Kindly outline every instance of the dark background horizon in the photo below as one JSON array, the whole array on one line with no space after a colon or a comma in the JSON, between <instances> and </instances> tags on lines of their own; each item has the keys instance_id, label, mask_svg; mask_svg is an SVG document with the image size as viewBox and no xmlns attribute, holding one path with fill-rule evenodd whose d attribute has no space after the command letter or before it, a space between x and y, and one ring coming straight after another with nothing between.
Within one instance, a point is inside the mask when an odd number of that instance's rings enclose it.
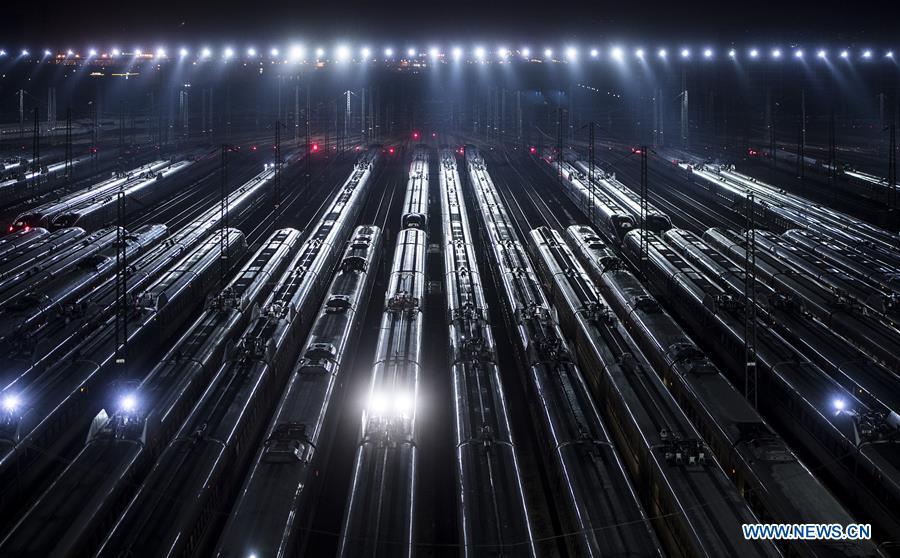
<instances>
[{"instance_id":1,"label":"dark background horizon","mask_svg":"<svg viewBox=\"0 0 900 558\"><path fill-rule=\"evenodd\" d=\"M34 48L97 45L102 47L108 43L151 42L253 42L262 45L292 40L439 41L591 41L600 44L604 41L667 41L706 42L716 45L765 41L832 44L889 43L897 40L896 9L884 1L867 4L830 1L820 2L803 1L778 3L749 0L734 2L658 0L646 1L544 2L499 0L483 2L455 1L441 3L405 0L379 0L366 2L255 0L204 2L161 0L138 2L99 0L84 3L17 0L4 6L4 15L0 24L0 41L6 49L28 44Z\"/></svg>"}]
</instances>

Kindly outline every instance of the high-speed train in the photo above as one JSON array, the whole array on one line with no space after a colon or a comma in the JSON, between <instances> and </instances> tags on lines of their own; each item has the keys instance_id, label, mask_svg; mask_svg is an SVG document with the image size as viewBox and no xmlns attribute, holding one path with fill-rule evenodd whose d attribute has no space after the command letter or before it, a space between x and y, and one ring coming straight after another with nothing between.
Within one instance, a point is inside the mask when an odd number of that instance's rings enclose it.
<instances>
[{"instance_id":1,"label":"high-speed train","mask_svg":"<svg viewBox=\"0 0 900 558\"><path fill-rule=\"evenodd\" d=\"M497 270L501 298L506 307L518 349L519 360L539 406L532 411L548 450L544 457L552 474L556 505L566 535L564 541L569 551L578 556L599 556L609 554L651 556L660 555L661 546L629 480L589 390L581 368L574 361L574 356L554 316L555 311L545 294L543 285L505 207L477 148L466 145L466 162L486 240L486 247Z\"/></svg>"},{"instance_id":2,"label":"high-speed train","mask_svg":"<svg viewBox=\"0 0 900 558\"><path fill-rule=\"evenodd\" d=\"M401 229L397 236L384 302L369 390L362 418L361 434L354 461L351 485L342 525L338 556L411 556L415 553L414 538L416 533L417 431L418 394L422 357L422 342L424 333L426 228L428 211L429 150L419 145L413 153L401 216Z\"/></svg>"}]
</instances>

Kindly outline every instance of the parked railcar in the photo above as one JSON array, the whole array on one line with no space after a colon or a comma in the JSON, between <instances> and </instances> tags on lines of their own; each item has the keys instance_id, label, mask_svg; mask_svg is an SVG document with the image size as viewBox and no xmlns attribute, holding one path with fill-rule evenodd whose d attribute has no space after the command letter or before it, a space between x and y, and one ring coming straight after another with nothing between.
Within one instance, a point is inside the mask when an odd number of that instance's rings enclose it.
<instances>
[{"instance_id":1,"label":"parked railcar","mask_svg":"<svg viewBox=\"0 0 900 558\"><path fill-rule=\"evenodd\" d=\"M450 341L450 359L454 401L458 524L461 540L466 542L461 554L465 556L478 556L485 547L497 554L532 556L536 554L530 520L527 512L518 455L519 449L510 422L507 398L500 374L496 342L492 329L472 234L454 152L441 148L439 173L441 197L446 304Z\"/></svg>"},{"instance_id":2,"label":"parked railcar","mask_svg":"<svg viewBox=\"0 0 900 558\"><path fill-rule=\"evenodd\" d=\"M342 557L359 556L410 556L415 553L414 540L416 532L416 489L418 388L421 364L424 319L426 229L422 216L427 214L427 189L422 189L428 174L428 152L422 146L415 151L410 167L401 222L402 229L398 234L385 299L368 396L362 418L361 438L355 456L350 490L343 520L338 555Z\"/></svg>"},{"instance_id":3,"label":"parked railcar","mask_svg":"<svg viewBox=\"0 0 900 558\"><path fill-rule=\"evenodd\" d=\"M136 168L124 173L115 173L109 178L91 185L85 189L67 194L56 200L31 208L15 217L8 228L8 233L38 227L51 227L53 221L57 216L80 206L93 200L98 200L108 196L113 195L121 189L127 189L132 185L153 176L171 163L167 160L158 160Z\"/></svg>"},{"instance_id":4,"label":"parked railcar","mask_svg":"<svg viewBox=\"0 0 900 558\"><path fill-rule=\"evenodd\" d=\"M568 163L563 161L554 161L551 167L556 173L563 187L563 192L595 226L611 239L620 241L628 231L638 225L633 216L615 199L601 190L596 184L588 184L586 176Z\"/></svg>"},{"instance_id":5,"label":"parked railcar","mask_svg":"<svg viewBox=\"0 0 900 558\"><path fill-rule=\"evenodd\" d=\"M430 172L428 150L425 146L419 146L414 150L409 170L409 179L402 207L401 228L418 228L424 230L427 224L429 189L429 176Z\"/></svg>"},{"instance_id":6,"label":"parked railcar","mask_svg":"<svg viewBox=\"0 0 900 558\"><path fill-rule=\"evenodd\" d=\"M127 335L132 347L141 347L146 353L133 350L127 362L131 366L140 367L168 337L174 334L191 311L203 303L211 281L218 279L222 262L219 256L220 240L214 236L179 262L184 265L177 274L164 277L148 290L161 303L142 308L131 306L127 311L128 330L121 332L115 316L99 326L56 365L44 370L20 376L3 388L2 396L13 395L19 402L14 414L3 421L0 437L0 495L3 513L11 513L15 508L14 503L23 504L40 494L34 489L60 466L58 455L66 455L77 437L83 434L96 411L102 386L116 370L116 357L125 357L116 350L122 335ZM236 256L241 255L246 246L242 232L227 228L223 233L226 237L225 246ZM157 315L162 315L165 321L155 322Z\"/></svg>"},{"instance_id":7,"label":"parked railcar","mask_svg":"<svg viewBox=\"0 0 900 558\"><path fill-rule=\"evenodd\" d=\"M576 556L598 556L606 554L632 554L650 557L661 553L661 547L629 481L589 392L581 370L572 360L572 354L553 315L554 310L547 299L540 281L524 247L518 239L512 222L487 171L484 161L476 148L466 146L466 160L487 241L486 245L497 271L500 293L518 345L520 360L538 406L534 413L542 428L544 443L549 445L548 466L553 473L552 487L566 536L565 542L570 551Z\"/></svg>"},{"instance_id":8,"label":"parked railcar","mask_svg":"<svg viewBox=\"0 0 900 558\"><path fill-rule=\"evenodd\" d=\"M180 177L179 173L189 174L195 163L189 159L171 164L157 171L149 177L124 184L121 190L125 197L126 213L134 207L147 207L173 193L181 181L172 178L176 176ZM118 189L114 189L76 204L56 213L50 220L51 228L80 226L89 230L116 221L118 208Z\"/></svg>"},{"instance_id":9,"label":"parked railcar","mask_svg":"<svg viewBox=\"0 0 900 558\"><path fill-rule=\"evenodd\" d=\"M776 292L825 324L875 359L894 371L900 371L900 335L890 319L874 308L884 309L884 297L863 289L843 290L839 285L847 283L837 274L833 274L825 284L818 282L815 277L807 277L802 273L803 267L795 266L773 254L758 249L755 260L757 277ZM722 230L711 228L703 236L704 240L729 258L743 260L745 256L742 239Z\"/></svg>"},{"instance_id":10,"label":"parked railcar","mask_svg":"<svg viewBox=\"0 0 900 558\"><path fill-rule=\"evenodd\" d=\"M75 267L68 272L38 286L30 286L26 292L9 303L0 307L0 340L6 341L20 332L32 329L59 313L66 302L86 292L109 275L115 267L115 257L119 247L113 244L78 262ZM144 251L163 239L167 232L165 225L154 224L141 227L133 233L124 235L126 261L130 261Z\"/></svg>"},{"instance_id":11,"label":"parked railcar","mask_svg":"<svg viewBox=\"0 0 900 558\"><path fill-rule=\"evenodd\" d=\"M0 257L4 257L9 253L20 249L30 244L35 242L44 237L50 232L43 228L30 228L29 226L28 230L17 231L7 236L0 238Z\"/></svg>"},{"instance_id":12,"label":"parked railcar","mask_svg":"<svg viewBox=\"0 0 900 558\"><path fill-rule=\"evenodd\" d=\"M595 185L614 198L625 208L629 211L635 223L641 225L641 203L640 196L617 179L615 173L605 172L595 165L594 172L590 173L589 163L582 160L577 160L573 163L586 179L590 179L592 174ZM645 218L645 228L654 232L663 232L672 228L671 218L652 203L648 203L648 208Z\"/></svg>"},{"instance_id":13,"label":"parked railcar","mask_svg":"<svg viewBox=\"0 0 900 558\"><path fill-rule=\"evenodd\" d=\"M84 236L87 232L81 228L76 227L68 229L55 231L36 241L9 252L0 260L0 281L6 280L23 270L28 268L38 261L64 249Z\"/></svg>"},{"instance_id":14,"label":"parked railcar","mask_svg":"<svg viewBox=\"0 0 900 558\"><path fill-rule=\"evenodd\" d=\"M250 555L279 557L303 555L309 527L322 486L318 472L325 469L337 419L335 408L341 400L346 376L354 362L352 349L358 341L367 303L380 260L381 232L377 226L365 225L356 228L316 317L284 393L267 428L264 439L217 545L216 556L242 558Z\"/></svg>"},{"instance_id":15,"label":"parked railcar","mask_svg":"<svg viewBox=\"0 0 900 558\"><path fill-rule=\"evenodd\" d=\"M900 444L895 433L900 420L887 409L867 401L833 380L818 366L807 358L782 335L762 323L757 329L756 357L757 383L767 395L758 399L760 408L811 455L824 465L820 470L830 476L833 488L857 515L868 515L868 510L880 510L870 516L886 539L899 538L900 524L892 512L900 498ZM727 367L733 381L745 385L744 339L744 308L723 290L710 282L675 252L657 239L650 239L647 278L654 289L669 301L695 333L706 336L708 347ZM630 235L624 245L626 253L637 254L640 249L639 237ZM852 411L838 412L833 401L840 401L840 406Z\"/></svg>"},{"instance_id":16,"label":"parked railcar","mask_svg":"<svg viewBox=\"0 0 900 558\"><path fill-rule=\"evenodd\" d=\"M44 257L32 262L30 266L23 266L0 281L0 307L7 305L25 293L42 288L43 284L66 273L86 259L114 244L117 234L117 228L105 228L85 236L57 251Z\"/></svg>"},{"instance_id":17,"label":"parked railcar","mask_svg":"<svg viewBox=\"0 0 900 558\"><path fill-rule=\"evenodd\" d=\"M762 521L849 524L853 519L843 506L798 459L785 442L733 386L631 272L590 226L572 226L567 229L567 240L597 286L647 358L660 375L697 428L720 463ZM784 546L786 555L814 557L872 556L878 553L873 543L864 542L838 543L831 541L796 541Z\"/></svg>"},{"instance_id":18,"label":"parked railcar","mask_svg":"<svg viewBox=\"0 0 900 558\"><path fill-rule=\"evenodd\" d=\"M64 161L48 164L30 170L23 168L18 169L14 176L0 182L0 205L5 206L24 200L43 193L49 190L63 186L68 164ZM92 155L83 155L72 158L71 163L72 169L92 160ZM109 150L108 155L101 156L103 166L108 166L113 163L113 151Z\"/></svg>"},{"instance_id":19,"label":"parked railcar","mask_svg":"<svg viewBox=\"0 0 900 558\"><path fill-rule=\"evenodd\" d=\"M85 446L32 506L18 518L15 526L0 542L0 554L14 556L68 556L85 555L97 548L155 460L172 437L205 388L209 379L221 364L228 342L248 323L255 308L276 276L281 273L299 244L299 232L293 229L281 229L273 234L224 289L209 301L204 312L145 377L136 369L134 384L119 381L106 401L109 405L94 418Z\"/></svg>"},{"instance_id":20,"label":"parked railcar","mask_svg":"<svg viewBox=\"0 0 900 558\"><path fill-rule=\"evenodd\" d=\"M118 556L152 546L165 548L168 555L190 556L209 553L223 519L221 509L233 497L252 456L250 448L255 446L264 429L270 408L275 404L313 318L346 241L365 201L371 173L377 160L377 150L373 149L360 157L351 174L331 202L257 316L242 334L228 358L210 382L209 386L105 540L99 552L99 556ZM192 494L196 497L174 502L165 494Z\"/></svg>"},{"instance_id":21,"label":"parked railcar","mask_svg":"<svg viewBox=\"0 0 900 558\"><path fill-rule=\"evenodd\" d=\"M597 401L604 401L601 411L615 438L621 455L650 514L657 532L671 556L779 556L778 550L768 541L746 541L736 536L742 524L757 522L756 518L727 477L699 434L640 352L633 348L633 342L559 233L546 227L531 230L531 243L543 278L553 296L554 307L559 311L561 328L575 343L575 354L583 370L589 371L587 378Z\"/></svg>"},{"instance_id":22,"label":"parked railcar","mask_svg":"<svg viewBox=\"0 0 900 558\"><path fill-rule=\"evenodd\" d=\"M108 274L104 280L79 293L69 293L55 305L53 315L41 315L37 322L26 328L19 328L6 341L14 358L9 368L9 374L20 375L29 374L53 365L102 322L112 316L116 307L116 281ZM220 228L223 215L220 202L216 202L189 224L140 255L137 259L129 260L126 272L128 296L135 296L172 264L195 247L212 232ZM274 176L274 169L266 169L229 195L228 214L238 213L257 201L266 190L266 186ZM110 265L115 263L115 254ZM107 272L114 268L106 267Z\"/></svg>"}]
</instances>

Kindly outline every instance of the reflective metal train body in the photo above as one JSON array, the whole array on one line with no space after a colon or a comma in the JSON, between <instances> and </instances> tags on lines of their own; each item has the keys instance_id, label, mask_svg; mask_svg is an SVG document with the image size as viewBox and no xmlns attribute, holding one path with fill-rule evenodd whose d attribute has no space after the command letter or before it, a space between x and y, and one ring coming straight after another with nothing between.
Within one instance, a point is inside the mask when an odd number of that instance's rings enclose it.
<instances>
[{"instance_id":1,"label":"reflective metal train body","mask_svg":"<svg viewBox=\"0 0 900 558\"><path fill-rule=\"evenodd\" d=\"M774 260L779 260L787 264L789 268L804 276L823 289L850 302L857 307L865 307L865 312L894 327L900 327L900 290L893 283L890 276L900 277L900 267L879 266L877 262L873 273L863 277L858 276L859 269L849 271L816 254L799 247L788 239L767 231L757 231L756 235L758 248L765 258L767 254ZM877 272L879 268L890 269L884 285L871 279L878 277Z\"/></svg>"},{"instance_id":2,"label":"reflective metal train body","mask_svg":"<svg viewBox=\"0 0 900 558\"><path fill-rule=\"evenodd\" d=\"M0 257L4 258L9 253L25 247L50 234L45 228L32 228L28 230L17 231L6 236L0 237Z\"/></svg>"},{"instance_id":3,"label":"reflective metal train body","mask_svg":"<svg viewBox=\"0 0 900 558\"><path fill-rule=\"evenodd\" d=\"M900 532L891 512L900 500L900 444L895 439L895 416L879 404L845 388L835 381L780 333L763 322L757 326L756 363L758 378L757 390L767 396L759 398L760 409L796 440L805 451L823 464L821 471L833 477L833 488L857 515L871 515L872 522L890 539ZM672 249L653 237L649 243L648 281L657 292L671 303L695 334L704 336L710 349L727 366L733 380L744 385L744 309L722 288L709 281ZM637 233L627 236L623 245L626 254L635 255L641 250ZM852 412L835 412L833 404L837 399ZM880 508L884 512L870 513Z\"/></svg>"},{"instance_id":4,"label":"reflective metal train body","mask_svg":"<svg viewBox=\"0 0 900 558\"><path fill-rule=\"evenodd\" d=\"M595 165L593 176L594 183L606 193L615 198L623 208L629 211L634 222L639 226L641 222L641 205L640 196L617 179L615 173L608 173L603 171ZM654 232L662 232L672 228L672 222L668 215L661 211L652 204L648 204L648 210L646 216L646 228ZM589 163L582 160L575 160L574 165L586 180L590 177L589 172Z\"/></svg>"},{"instance_id":5,"label":"reflective metal train body","mask_svg":"<svg viewBox=\"0 0 900 558\"><path fill-rule=\"evenodd\" d=\"M60 475L27 511L0 543L0 554L14 556L72 556L86 554L99 545L142 481L151 465L172 438L203 391L209 379L221 364L228 344L248 322L274 280L283 271L299 244L299 231L283 228L273 234L220 292L207 303L207 308L150 372L138 381L118 383L112 397L105 398L110 411L102 410L94 419L84 447Z\"/></svg>"},{"instance_id":6,"label":"reflective metal train body","mask_svg":"<svg viewBox=\"0 0 900 558\"><path fill-rule=\"evenodd\" d=\"M429 150L424 146L418 146L414 150L409 170L409 178L402 207L402 215L401 228L418 228L424 230L427 224L429 188Z\"/></svg>"},{"instance_id":7,"label":"reflective metal train body","mask_svg":"<svg viewBox=\"0 0 900 558\"><path fill-rule=\"evenodd\" d=\"M632 347L633 342L568 246L559 232L541 227L530 232L531 240L545 282L550 286L563 330L575 343L575 352L582 369L592 371L586 376L598 401L604 401L602 412L649 513L670 555L689 556L761 555L774 556L779 554L770 543L744 541L731 535L739 532L742 524L756 522L755 516L729 480L683 411L641 354Z\"/></svg>"},{"instance_id":8,"label":"reflective metal train body","mask_svg":"<svg viewBox=\"0 0 900 558\"><path fill-rule=\"evenodd\" d=\"M149 206L172 194L180 184L189 179L177 180L172 178L181 173L197 176L198 169L203 171L204 165L197 165L193 173L189 172L196 162L189 160L175 162L156 172L153 176L124 185L125 207L126 214L131 213L134 207L140 208ZM109 190L105 195L96 197L57 213L51 220L51 228L79 226L91 229L116 221L118 207L118 192Z\"/></svg>"},{"instance_id":9,"label":"reflective metal train body","mask_svg":"<svg viewBox=\"0 0 900 558\"><path fill-rule=\"evenodd\" d=\"M853 275L835 267L819 257L800 249L784 240L780 236L760 229L755 235L758 251L763 258L771 254L771 260L783 262L790 270L811 280L822 288L846 297L856 303L867 307L877 314L894 314L892 305L895 294L889 293L858 278Z\"/></svg>"},{"instance_id":10,"label":"reflective metal train body","mask_svg":"<svg viewBox=\"0 0 900 558\"><path fill-rule=\"evenodd\" d=\"M381 258L381 230L373 225L356 227L308 336L284 393L266 430L265 440L256 454L252 467L217 545L216 556L242 558L249 556L298 556L304 553L305 541L322 485L318 472L326 468L336 420L335 408L342 399L345 378L354 360L352 349L358 342L367 303Z\"/></svg>"},{"instance_id":11,"label":"reflective metal train body","mask_svg":"<svg viewBox=\"0 0 900 558\"><path fill-rule=\"evenodd\" d=\"M805 214L815 223L822 227L827 227L833 230L842 232L845 236L858 238L889 252L896 251L900 244L900 235L872 225L862 220L824 205L814 203L750 176L737 172L733 167L720 167L719 172L722 176L736 184L751 190L765 198L797 212Z\"/></svg>"},{"instance_id":12,"label":"reflective metal train body","mask_svg":"<svg viewBox=\"0 0 900 558\"><path fill-rule=\"evenodd\" d=\"M734 171L732 167L678 163L688 181L709 192L718 202L746 214L748 191L752 191L754 195L753 213L758 224L779 233L795 228L799 228L827 235L841 244L895 266L900 265L900 258L897 254L897 247L900 243L896 234L875 227L853 217L798 197Z\"/></svg>"},{"instance_id":13,"label":"reflective metal train body","mask_svg":"<svg viewBox=\"0 0 900 558\"><path fill-rule=\"evenodd\" d=\"M557 161L552 164L552 168L561 180L564 193L593 223L599 229L611 239L621 240L627 232L638 225L627 209L623 208L620 203L597 186L588 185L586 175L565 161Z\"/></svg>"},{"instance_id":14,"label":"reflective metal train body","mask_svg":"<svg viewBox=\"0 0 900 558\"><path fill-rule=\"evenodd\" d=\"M12 156L0 161L0 179L5 180L15 177L22 173L25 168L34 160L21 156Z\"/></svg>"},{"instance_id":15,"label":"reflective metal train body","mask_svg":"<svg viewBox=\"0 0 900 558\"><path fill-rule=\"evenodd\" d=\"M171 162L167 160L157 160L122 174L113 173L112 177L92 185L85 189L65 195L58 199L27 210L16 217L7 229L10 232L37 227L51 227L54 219L61 214L71 211L87 203L92 203L109 196L113 196L121 189L127 189L132 185L144 179L154 177L156 173L168 166Z\"/></svg>"},{"instance_id":16,"label":"reflective metal train body","mask_svg":"<svg viewBox=\"0 0 900 558\"><path fill-rule=\"evenodd\" d=\"M855 189L861 187L868 193L868 196L877 200L890 201L891 191L890 181L887 178L863 171L847 166L842 171L840 176L846 179Z\"/></svg>"},{"instance_id":17,"label":"reflective metal train body","mask_svg":"<svg viewBox=\"0 0 900 558\"><path fill-rule=\"evenodd\" d=\"M63 311L62 305L73 298L88 291L104 278L111 274L115 267L115 259L118 247L113 243L87 257L80 259L74 268L39 285L29 286L27 290L7 304L0 306L0 339L6 339L28 331ZM135 232L124 236L126 262L131 260L162 240L167 235L167 228L159 223L138 228Z\"/></svg>"},{"instance_id":18,"label":"reflective metal train body","mask_svg":"<svg viewBox=\"0 0 900 558\"><path fill-rule=\"evenodd\" d=\"M548 466L554 472L553 489L566 533L574 533L566 541L575 556L596 556L607 554L652 556L660 553L660 546L631 486L598 413L580 369L572 360L571 352L553 316L554 311L545 296L539 279L523 246L517 238L512 221L503 205L477 148L466 146L467 165L493 261L497 271L499 288L519 344L520 358L539 406L534 412L542 427L544 442L549 445Z\"/></svg>"},{"instance_id":19,"label":"reflective metal train body","mask_svg":"<svg viewBox=\"0 0 900 558\"><path fill-rule=\"evenodd\" d=\"M865 287L861 281L840 270L819 264L811 254L797 254L800 250L763 231L756 231L756 270L758 278L770 288L784 306L795 306L798 311L808 313L830 329L828 333L839 335L875 360L897 373L900 369L900 335L891 318L874 308L885 309L883 294ZM704 234L705 241L730 259L743 261L745 254L742 238L729 232L712 228ZM818 270L818 276L808 273Z\"/></svg>"},{"instance_id":20,"label":"reflective metal train body","mask_svg":"<svg viewBox=\"0 0 900 558\"><path fill-rule=\"evenodd\" d=\"M797 458L782 438L777 435L657 301L591 227L572 226L567 229L567 239L591 278L625 326L640 349L660 375L708 444L709 448L762 521L848 524L854 521L841 504ZM784 548L789 555L812 556L870 556L876 553L873 544L855 543L844 545L832 543L795 542Z\"/></svg>"},{"instance_id":21,"label":"reflective metal train body","mask_svg":"<svg viewBox=\"0 0 900 558\"><path fill-rule=\"evenodd\" d=\"M897 268L883 263L860 252L843 246L823 235L800 229L792 229L785 232L780 236L789 242L870 284L881 288L887 291L900 295L900 275Z\"/></svg>"},{"instance_id":22,"label":"reflective metal train body","mask_svg":"<svg viewBox=\"0 0 900 558\"><path fill-rule=\"evenodd\" d=\"M126 358L128 366L139 370L205 299L211 285L220 275L219 265L224 265L219 257L220 242L216 235L185 257L175 268L179 271L164 277L141 295L153 302L142 308L131 306L127 309L128 330L113 317L97 328L59 363L45 370L19 376L2 390L4 395L11 394L21 401L14 416L5 421L0 436L0 473L4 510L12 509L6 503L36 497L35 485L44 481L60 464L57 455L65 455L78 436L86 430L99 405L104 391L103 387L116 370L116 357ZM226 233L227 246L238 258L246 248L242 232L229 228ZM115 348L127 331L130 347L141 347L142 352L133 351L130 355L119 354Z\"/></svg>"},{"instance_id":23,"label":"reflective metal train body","mask_svg":"<svg viewBox=\"0 0 900 558\"><path fill-rule=\"evenodd\" d=\"M897 377L855 348L848 338L838 334L838 330L823 320L810 319L811 314L787 294L773 289L765 282L756 282L757 310L767 322L835 381L862 398L867 398L896 414L900 409L900 396L895 388ZM731 235L723 236L710 229L712 243L708 244L692 233L673 229L664 236L665 242L714 282L739 299L745 299L744 251L736 244L732 245L735 253L719 252L713 246L724 246L717 241L738 240Z\"/></svg>"},{"instance_id":24,"label":"reflective metal train body","mask_svg":"<svg viewBox=\"0 0 900 558\"><path fill-rule=\"evenodd\" d=\"M252 451L264 430L269 409L276 403L299 350L317 312L322 297L348 238L365 202L371 174L379 151L372 149L360 157L347 181L341 186L260 311L238 340L226 361L213 377L199 402L161 456L101 547L99 556L117 556L147 548L160 549L159 556L188 556L209 553L223 518L222 508L235 494L253 455ZM172 502L170 494L193 495Z\"/></svg>"},{"instance_id":25,"label":"reflective metal train body","mask_svg":"<svg viewBox=\"0 0 900 558\"><path fill-rule=\"evenodd\" d=\"M428 191L422 187L428 175L428 152L421 146L414 151L401 218L402 228L397 237L380 326L367 402L362 416L361 437L355 456L350 491L344 515L338 555L343 557L358 556L412 556L415 552L416 517L417 443L416 419L424 321L426 225Z\"/></svg>"},{"instance_id":26,"label":"reflective metal train body","mask_svg":"<svg viewBox=\"0 0 900 558\"><path fill-rule=\"evenodd\" d=\"M29 265L23 265L0 280L0 307L7 305L25 293L38 289L42 289L45 283L49 283L53 278L62 276L91 256L102 250L114 245L118 230L112 227L99 230L81 237L72 242L67 243L58 250L39 259L32 260Z\"/></svg>"},{"instance_id":27,"label":"reflective metal train body","mask_svg":"<svg viewBox=\"0 0 900 558\"><path fill-rule=\"evenodd\" d=\"M712 198L718 202L743 214L747 214L747 193L746 189L734 184L715 172L716 167L682 162L678 162L678 167L685 178L691 183L708 192ZM785 230L799 226L796 220L801 218L793 212L778 205L764 204L757 199L753 209L756 221L773 230ZM804 218L799 225L805 228L807 222Z\"/></svg>"},{"instance_id":28,"label":"reflective metal train body","mask_svg":"<svg viewBox=\"0 0 900 558\"><path fill-rule=\"evenodd\" d=\"M106 246L116 238L115 229L106 229L87 235L82 228L71 228L54 232L22 249L8 253L9 259L0 263L0 305L7 304L25 292L31 287L37 286L53 277L54 274L61 274L78 262L81 257L88 255L93 251Z\"/></svg>"},{"instance_id":29,"label":"reflective metal train body","mask_svg":"<svg viewBox=\"0 0 900 558\"><path fill-rule=\"evenodd\" d=\"M98 269L98 273L85 278L87 284L73 292L62 288L58 298L52 302L53 312L32 311L28 314L29 326L25 328L16 328L15 333L6 340L17 359L12 369L18 374L32 373L51 366L80 343L97 325L115 313L116 285L111 273L115 268L115 254L112 259ZM183 255L194 248L213 231L220 227L222 217L221 204L215 203L198 218L160 243L143 252L136 260L128 260L127 281L128 297L134 297ZM274 170L268 168L229 195L229 215L239 212L251 204L266 190L265 185L274 177Z\"/></svg>"},{"instance_id":30,"label":"reflective metal train body","mask_svg":"<svg viewBox=\"0 0 900 558\"><path fill-rule=\"evenodd\" d=\"M66 162L64 161L42 166L40 169L29 170L24 168L14 176L0 183L0 205L5 206L26 200L34 196L65 185ZM109 150L107 154L98 158L98 162L105 167L115 164L114 150ZM72 169L92 159L92 155L83 155L71 159ZM29 163L28 168L34 168Z\"/></svg>"},{"instance_id":31,"label":"reflective metal train body","mask_svg":"<svg viewBox=\"0 0 900 558\"><path fill-rule=\"evenodd\" d=\"M536 555L526 507L518 458L518 447L511 432L508 406L498 366L497 347L490 324L490 320L454 151L441 148L439 173L441 197L445 283L454 399L458 521L463 556L478 556L488 547L492 554Z\"/></svg>"},{"instance_id":32,"label":"reflective metal train body","mask_svg":"<svg viewBox=\"0 0 900 558\"><path fill-rule=\"evenodd\" d=\"M7 252L0 261L0 283L9 280L15 280L18 274L31 268L35 263L57 254L62 250L70 246L86 235L86 231L80 227L75 227L52 232L41 238L17 249Z\"/></svg>"}]
</instances>

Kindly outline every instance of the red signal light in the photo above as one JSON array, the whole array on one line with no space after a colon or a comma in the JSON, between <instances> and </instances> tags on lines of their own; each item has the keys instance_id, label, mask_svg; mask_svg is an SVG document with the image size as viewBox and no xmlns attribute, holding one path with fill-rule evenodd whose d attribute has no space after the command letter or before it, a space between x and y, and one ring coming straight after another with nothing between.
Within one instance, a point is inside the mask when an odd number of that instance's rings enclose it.
<instances>
[{"instance_id":1,"label":"red signal light","mask_svg":"<svg viewBox=\"0 0 900 558\"><path fill-rule=\"evenodd\" d=\"M388 151L390 155L391 154L394 154L395 150L394 147L389 147Z\"/></svg>"},{"instance_id":2,"label":"red signal light","mask_svg":"<svg viewBox=\"0 0 900 558\"><path fill-rule=\"evenodd\" d=\"M535 154L537 150L536 151L536 147L532 146L530 148L530 152L531 154Z\"/></svg>"},{"instance_id":3,"label":"red signal light","mask_svg":"<svg viewBox=\"0 0 900 558\"><path fill-rule=\"evenodd\" d=\"M414 140L418 140L419 138L419 133L418 131L414 131L412 135L412 136Z\"/></svg>"},{"instance_id":4,"label":"red signal light","mask_svg":"<svg viewBox=\"0 0 900 558\"><path fill-rule=\"evenodd\" d=\"M311 147L311 150L314 152L318 152L319 150L319 144L317 143L313 143Z\"/></svg>"}]
</instances>

